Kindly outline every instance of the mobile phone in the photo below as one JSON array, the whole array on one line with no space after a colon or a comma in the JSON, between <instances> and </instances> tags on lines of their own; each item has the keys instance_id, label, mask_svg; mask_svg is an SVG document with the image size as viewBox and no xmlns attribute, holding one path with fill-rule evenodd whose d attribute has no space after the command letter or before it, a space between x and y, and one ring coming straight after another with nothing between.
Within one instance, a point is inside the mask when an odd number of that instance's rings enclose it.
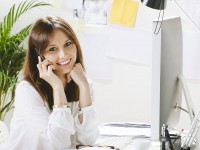
<instances>
[{"instance_id":1,"label":"mobile phone","mask_svg":"<svg viewBox=\"0 0 200 150\"><path fill-rule=\"evenodd\" d=\"M45 60L45 57L40 54L39 52L35 47L34 52L36 56L36 57L40 56L42 62L43 61Z\"/></svg>"}]
</instances>

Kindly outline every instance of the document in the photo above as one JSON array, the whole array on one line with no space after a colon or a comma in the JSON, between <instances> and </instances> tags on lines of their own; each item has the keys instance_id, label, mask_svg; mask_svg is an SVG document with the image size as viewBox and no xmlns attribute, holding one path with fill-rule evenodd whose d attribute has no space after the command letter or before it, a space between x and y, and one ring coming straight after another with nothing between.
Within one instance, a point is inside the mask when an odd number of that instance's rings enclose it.
<instances>
[{"instance_id":1,"label":"document","mask_svg":"<svg viewBox=\"0 0 200 150\"><path fill-rule=\"evenodd\" d=\"M110 40L106 50L106 56L113 58L121 59L124 60L129 61L133 63L145 65L149 65L148 66L152 64L152 32L138 29L137 30L133 28L134 29L127 29L127 30L119 28L110 28L112 27L109 28L110 34ZM121 37L123 38L118 38Z\"/></svg>"},{"instance_id":2,"label":"document","mask_svg":"<svg viewBox=\"0 0 200 150\"><path fill-rule=\"evenodd\" d=\"M85 33L81 34L78 35L81 45L83 52L84 59L86 68L87 68L86 73L87 77L92 79L109 81L113 79L113 64L112 60L107 57L106 54L106 49L109 43L109 34L105 33L107 32L102 32L105 31L100 29L99 30L94 32L86 31Z\"/></svg>"},{"instance_id":3,"label":"document","mask_svg":"<svg viewBox=\"0 0 200 150\"><path fill-rule=\"evenodd\" d=\"M131 136L137 138L147 138L151 136L151 130L150 125L146 124L132 123L107 123L109 124L105 124L100 127L100 135L104 135L107 136L105 135L122 136Z\"/></svg>"}]
</instances>

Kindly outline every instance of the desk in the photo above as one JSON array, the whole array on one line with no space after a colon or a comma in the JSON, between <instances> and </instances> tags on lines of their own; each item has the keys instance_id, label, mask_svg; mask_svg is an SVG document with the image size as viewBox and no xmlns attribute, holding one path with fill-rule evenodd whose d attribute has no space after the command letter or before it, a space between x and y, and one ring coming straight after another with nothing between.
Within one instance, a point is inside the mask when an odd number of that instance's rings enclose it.
<instances>
[{"instance_id":1,"label":"desk","mask_svg":"<svg viewBox=\"0 0 200 150\"><path fill-rule=\"evenodd\" d=\"M149 124L145 124L130 122L123 122L118 123L114 122L115 123L107 123L100 126L100 135L111 136L128 136L132 137L132 140L127 144L125 145L127 146L122 149L124 150L160 150L160 142L151 142L150 139L151 133L151 129ZM96 144L98 145L98 139Z\"/></svg>"},{"instance_id":2,"label":"desk","mask_svg":"<svg viewBox=\"0 0 200 150\"><path fill-rule=\"evenodd\" d=\"M124 123L118 123L114 122L116 123L107 123L100 126L100 135L109 137L110 136L120 136L118 137L125 136L130 136L134 138L123 148L119 150L161 150L161 143L159 142L153 142L150 140L151 130L150 126L146 124L133 123L131 122L125 123L125 125L124 127ZM96 147L98 148L92 147L88 147L90 148L85 148L82 150L112 150L108 148L107 149L105 148ZM114 144L108 144L106 145L113 146L117 146ZM190 150L195 150L195 146L194 146L190 148L192 149ZM97 141L102 137L100 136L98 140ZM96 143L97 145L99 144L97 143ZM101 145L100 143L99 145ZM147 138L148 137L150 138Z\"/></svg>"},{"instance_id":3,"label":"desk","mask_svg":"<svg viewBox=\"0 0 200 150\"><path fill-rule=\"evenodd\" d=\"M158 140L158 142L153 142L150 140L151 134L151 130L150 125L146 124L142 124L138 123L129 122L127 123L109 123L103 124L100 128L100 135L115 136L130 136L134 138L122 149L120 150L161 150L161 144ZM194 144L191 148L191 150L195 150L195 146ZM110 144L114 146L116 145L112 144ZM98 146L98 143L97 144Z\"/></svg>"},{"instance_id":4,"label":"desk","mask_svg":"<svg viewBox=\"0 0 200 150\"><path fill-rule=\"evenodd\" d=\"M140 140L144 140L144 142L140 141L141 142L134 142L134 141L128 145L122 150L161 150L160 142L151 142L151 140L148 146L146 145L142 145L145 141L145 139L142 139Z\"/></svg>"}]
</instances>

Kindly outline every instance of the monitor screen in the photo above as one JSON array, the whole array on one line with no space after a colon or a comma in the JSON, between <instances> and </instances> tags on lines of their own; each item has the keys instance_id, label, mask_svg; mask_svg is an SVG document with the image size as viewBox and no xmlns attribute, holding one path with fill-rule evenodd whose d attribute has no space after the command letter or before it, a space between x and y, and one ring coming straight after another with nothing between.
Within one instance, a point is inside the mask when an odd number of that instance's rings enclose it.
<instances>
[{"instance_id":1,"label":"monitor screen","mask_svg":"<svg viewBox=\"0 0 200 150\"><path fill-rule=\"evenodd\" d=\"M180 17L172 17L170 18L165 18L162 23L160 31L157 35L153 34L153 42L152 73L152 102L151 106L152 112L151 117L151 137L152 141L160 141L161 135L161 128L163 124L173 126L175 126L179 119L180 115L180 109L176 109L176 105L181 106L182 98L182 90L180 82L177 76L182 73L183 44L182 39L182 28L181 21ZM153 33L158 23L158 27L162 21L153 21Z\"/></svg>"}]
</instances>

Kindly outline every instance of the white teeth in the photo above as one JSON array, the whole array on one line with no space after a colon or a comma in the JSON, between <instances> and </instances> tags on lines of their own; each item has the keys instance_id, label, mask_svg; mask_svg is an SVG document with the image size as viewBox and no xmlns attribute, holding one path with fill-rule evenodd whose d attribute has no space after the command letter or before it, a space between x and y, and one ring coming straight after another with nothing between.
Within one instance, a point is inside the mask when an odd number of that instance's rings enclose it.
<instances>
[{"instance_id":1,"label":"white teeth","mask_svg":"<svg viewBox=\"0 0 200 150\"><path fill-rule=\"evenodd\" d=\"M57 64L63 65L67 64L70 60L66 61L60 62Z\"/></svg>"}]
</instances>

